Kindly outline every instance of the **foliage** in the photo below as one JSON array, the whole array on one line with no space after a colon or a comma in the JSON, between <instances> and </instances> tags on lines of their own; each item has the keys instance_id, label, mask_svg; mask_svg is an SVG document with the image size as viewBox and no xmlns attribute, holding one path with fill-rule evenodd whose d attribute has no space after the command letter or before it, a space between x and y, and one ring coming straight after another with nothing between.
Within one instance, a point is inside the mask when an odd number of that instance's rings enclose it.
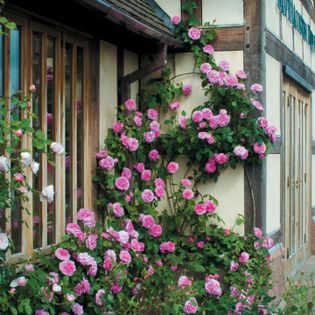
<instances>
[{"instance_id":1,"label":"foliage","mask_svg":"<svg viewBox=\"0 0 315 315\"><path fill-rule=\"evenodd\" d=\"M309 315L314 314L315 291L314 274L311 274L308 279L303 276L300 280L289 279L287 283L285 293L282 298L285 304L285 306L283 310L278 313L284 315Z\"/></svg>"}]
</instances>

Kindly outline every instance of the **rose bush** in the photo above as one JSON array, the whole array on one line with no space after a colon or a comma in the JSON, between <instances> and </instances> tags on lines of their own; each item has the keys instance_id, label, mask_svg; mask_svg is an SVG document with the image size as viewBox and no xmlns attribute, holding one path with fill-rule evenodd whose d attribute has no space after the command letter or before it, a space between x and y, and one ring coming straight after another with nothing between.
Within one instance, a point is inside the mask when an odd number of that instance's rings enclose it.
<instances>
[{"instance_id":1,"label":"rose bush","mask_svg":"<svg viewBox=\"0 0 315 315\"><path fill-rule=\"evenodd\" d=\"M78 223L69 223L66 228L66 235L62 243L52 247L52 254L38 256L38 264L26 263L16 272L8 273L5 288L0 296L0 309L3 314L76 314L231 314L270 314L269 305L271 298L268 293L270 286L269 250L273 245L272 239L263 235L261 229L255 228L253 235L242 236L224 227L224 223L217 213L218 201L212 196L198 192L198 182L199 178L217 177L221 169L241 163L256 163L265 157L271 144L275 139L275 129L269 126L266 118L255 119L255 110L262 106L256 96L263 88L258 84L254 84L249 92L245 90L246 73L240 70L235 74L230 74L228 61L221 61L218 66L212 57L214 50L210 43L214 36L214 31L198 27L191 18L188 22L188 28L177 16L172 19L179 37L191 45L206 93L209 97L208 101L194 110L188 119L183 112L177 125L176 111L180 108L179 96L189 97L193 91L191 85L173 84L169 69L164 72L161 79L153 82L153 93L143 93L141 97L142 111L138 111L136 102L129 98L118 111L118 118L105 142L106 148L96 155L98 169L94 181L98 188L99 194L96 206L101 219L97 224L96 215L91 209L80 209L77 217ZM175 161L178 154L186 154L192 159L188 167L193 170L192 176L176 179L183 166ZM165 122L172 126L168 136L161 137L161 124L158 112L160 108L171 111L171 118ZM63 148L53 142L50 149L56 154L63 154ZM43 190L42 197L48 200L53 196L52 187ZM194 6L190 4L183 7L189 15ZM24 179L18 172L16 176L18 184ZM239 217L235 225L242 224L243 218ZM0 246L6 246L6 241L1 240Z\"/></svg>"}]
</instances>

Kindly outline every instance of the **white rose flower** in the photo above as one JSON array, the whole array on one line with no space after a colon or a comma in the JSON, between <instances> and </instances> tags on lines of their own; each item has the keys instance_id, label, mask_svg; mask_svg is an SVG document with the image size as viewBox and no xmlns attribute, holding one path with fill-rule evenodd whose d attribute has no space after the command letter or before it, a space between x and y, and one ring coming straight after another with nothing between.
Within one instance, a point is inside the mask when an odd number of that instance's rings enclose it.
<instances>
[{"instance_id":1,"label":"white rose flower","mask_svg":"<svg viewBox=\"0 0 315 315\"><path fill-rule=\"evenodd\" d=\"M61 286L57 284L54 284L52 288L53 291L59 293L57 292L61 292Z\"/></svg>"},{"instance_id":2,"label":"white rose flower","mask_svg":"<svg viewBox=\"0 0 315 315\"><path fill-rule=\"evenodd\" d=\"M33 161L31 165L31 167L33 174L34 174L36 175L39 169L40 165L40 164L35 161Z\"/></svg>"},{"instance_id":3,"label":"white rose flower","mask_svg":"<svg viewBox=\"0 0 315 315\"><path fill-rule=\"evenodd\" d=\"M3 173L8 171L9 167L9 159L7 157L1 156L0 157L0 172L2 172Z\"/></svg>"},{"instance_id":4,"label":"white rose flower","mask_svg":"<svg viewBox=\"0 0 315 315\"><path fill-rule=\"evenodd\" d=\"M31 157L30 153L26 152L22 152L21 155L21 160L22 164L24 167L28 167L30 165L31 161Z\"/></svg>"},{"instance_id":5,"label":"white rose flower","mask_svg":"<svg viewBox=\"0 0 315 315\"><path fill-rule=\"evenodd\" d=\"M9 244L9 242L8 237L6 233L0 233L0 250L6 250L8 248Z\"/></svg>"},{"instance_id":6,"label":"white rose flower","mask_svg":"<svg viewBox=\"0 0 315 315\"><path fill-rule=\"evenodd\" d=\"M64 153L64 148L62 144L56 142L52 142L54 143L51 143L50 147L53 152L59 155Z\"/></svg>"},{"instance_id":7,"label":"white rose flower","mask_svg":"<svg viewBox=\"0 0 315 315\"><path fill-rule=\"evenodd\" d=\"M43 189L40 195L40 201L48 200L46 201L49 203L53 202L54 198L54 186L52 185L50 185L44 188Z\"/></svg>"}]
</instances>

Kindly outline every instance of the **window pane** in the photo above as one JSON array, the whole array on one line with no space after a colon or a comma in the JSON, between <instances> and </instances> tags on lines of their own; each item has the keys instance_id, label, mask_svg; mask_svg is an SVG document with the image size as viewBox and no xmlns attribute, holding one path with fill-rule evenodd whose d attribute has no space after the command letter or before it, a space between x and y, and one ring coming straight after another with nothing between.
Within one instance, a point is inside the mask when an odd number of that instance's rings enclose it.
<instances>
[{"instance_id":1,"label":"window pane","mask_svg":"<svg viewBox=\"0 0 315 315\"><path fill-rule=\"evenodd\" d=\"M36 87L36 91L33 95L33 111L37 117L33 122L34 126L41 128L41 114L40 105L41 97L40 99L41 91L41 81L42 45L42 38L40 33L33 33L33 45L32 60L33 83ZM38 248L42 246L42 203L41 203L38 195L33 194L33 247ZM38 191L41 191L42 187L41 172L41 168L37 174L38 175L33 175L33 188ZM38 162L42 165L42 161L40 153L33 146L33 159Z\"/></svg>"},{"instance_id":2,"label":"window pane","mask_svg":"<svg viewBox=\"0 0 315 315\"><path fill-rule=\"evenodd\" d=\"M20 64L21 56L20 47L21 49L20 40L20 35L21 33L19 27L15 30L11 30L10 33L10 80L9 84L10 92L10 96L11 96L20 90ZM22 251L22 210L21 199L17 192L12 191L12 198L14 198L15 202L14 206L11 209L11 236L14 247L12 253L18 253ZM20 111L17 105L12 102L10 104L11 113L10 111L10 120L12 121L20 119Z\"/></svg>"},{"instance_id":3,"label":"window pane","mask_svg":"<svg viewBox=\"0 0 315 315\"><path fill-rule=\"evenodd\" d=\"M70 44L66 44L65 69L65 148L66 154L65 158L66 178L66 207L65 211L66 215L66 223L72 222L73 217L72 214L73 210L72 195L72 170L73 172L72 163L72 102L72 80L73 82L72 73L72 64L73 46Z\"/></svg>"},{"instance_id":4,"label":"window pane","mask_svg":"<svg viewBox=\"0 0 315 315\"><path fill-rule=\"evenodd\" d=\"M83 99L83 88L84 88L83 84L84 66L83 61L84 55L83 48L79 47L77 49L77 71L76 94L77 92L76 99L76 111L77 115L76 119L77 125L77 181L77 209L81 209L84 205L83 195L83 186L84 182L83 173L84 175L83 168L83 145L84 141L83 136L84 136L83 129L83 110L84 106Z\"/></svg>"},{"instance_id":5,"label":"window pane","mask_svg":"<svg viewBox=\"0 0 315 315\"><path fill-rule=\"evenodd\" d=\"M55 79L54 75L55 69L55 40L52 38L48 38L47 45L47 67L46 71L47 89L47 137L52 140L56 139L54 118L55 114L54 107L55 109ZM47 244L50 245L55 242L55 202L47 203ZM47 163L47 185L55 185L55 154L51 158L53 163Z\"/></svg>"}]
</instances>

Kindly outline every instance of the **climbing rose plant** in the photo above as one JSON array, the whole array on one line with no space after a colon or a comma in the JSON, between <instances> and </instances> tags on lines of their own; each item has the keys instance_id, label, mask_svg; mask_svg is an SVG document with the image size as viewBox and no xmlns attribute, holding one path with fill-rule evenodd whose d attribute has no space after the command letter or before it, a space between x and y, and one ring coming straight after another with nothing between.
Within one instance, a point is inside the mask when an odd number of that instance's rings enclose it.
<instances>
[{"instance_id":1,"label":"climbing rose plant","mask_svg":"<svg viewBox=\"0 0 315 315\"><path fill-rule=\"evenodd\" d=\"M200 178L217 178L222 170L228 166L234 167L240 163L257 163L266 156L268 148L275 139L275 127L270 127L265 117L256 119L255 109L263 109L256 95L263 89L260 84L254 84L248 92L245 87L247 74L241 70L234 74L229 73L229 64L224 60L217 65L212 55L214 50L210 43L215 35L211 29L196 27L196 22L190 19L187 26L177 17L172 17L177 35L189 45L195 57L208 101L194 109L190 116L183 112L178 118L180 107L179 97L189 97L193 92L191 85L173 84L170 71L166 70L160 79L153 82L153 93L143 93L140 99L143 111L138 111L136 102L130 98L119 108L117 120L105 141L106 147L96 155L98 169L94 181L99 190L99 197L96 204L101 220L96 224L96 215L91 209L80 209L78 213L78 223L69 223L66 228L66 235L62 243L52 247L52 255L39 255L39 264L25 263L16 274L12 275L5 291L0 294L2 313L43 315L50 314L231 314L270 314L269 304L271 299L268 293L270 286L269 250L273 245L272 239L263 235L259 228L254 228L253 235L241 236L232 229L224 228L223 221L217 213L218 201L209 194L203 194L197 189ZM172 113L166 123L172 127L167 136L161 136L161 123L158 116L161 109ZM191 160L186 167L176 161L178 154L186 154ZM188 15L195 5L185 6ZM238 217L236 225L243 224L243 217Z\"/></svg>"}]
</instances>

